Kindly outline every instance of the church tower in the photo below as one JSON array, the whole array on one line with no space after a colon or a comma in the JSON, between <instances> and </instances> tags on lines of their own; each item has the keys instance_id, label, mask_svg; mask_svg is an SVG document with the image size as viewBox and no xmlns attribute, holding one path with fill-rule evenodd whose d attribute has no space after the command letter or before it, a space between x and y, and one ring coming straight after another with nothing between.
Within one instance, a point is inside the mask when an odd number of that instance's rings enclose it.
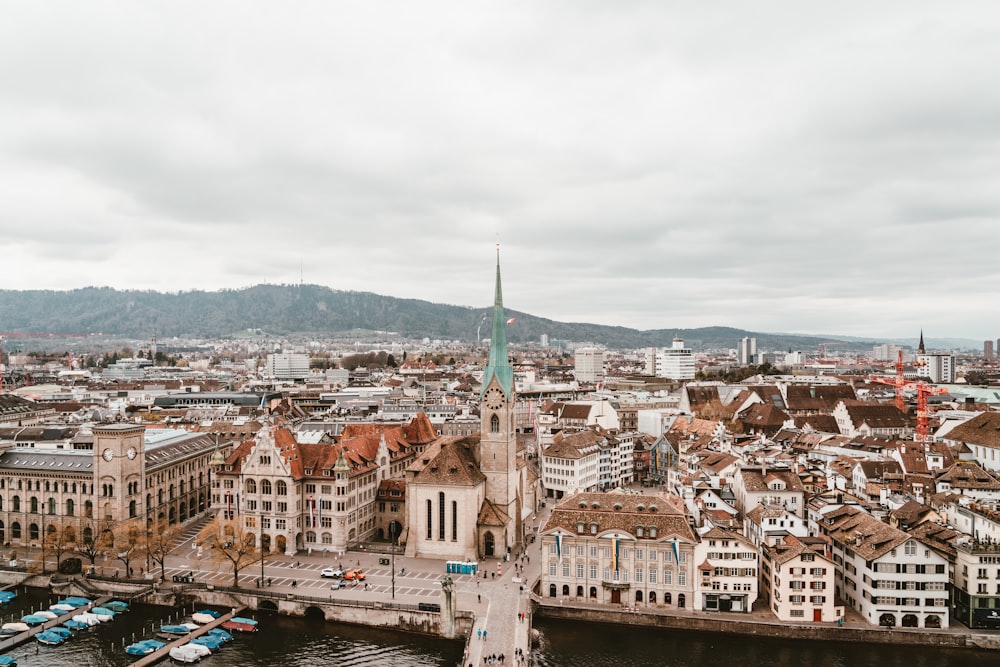
<instances>
[{"instance_id":1,"label":"church tower","mask_svg":"<svg viewBox=\"0 0 1000 667\"><path fill-rule=\"evenodd\" d=\"M486 479L485 497L495 508L506 515L505 520L503 544L507 547L512 547L520 541L521 529L521 500L519 496L520 478L516 458L516 436L514 422L515 397L514 392L513 369L508 357L506 333L507 321L504 314L501 286L501 279L498 247L492 331L489 358L484 371L480 406L481 418L480 451L480 468Z\"/></svg>"}]
</instances>

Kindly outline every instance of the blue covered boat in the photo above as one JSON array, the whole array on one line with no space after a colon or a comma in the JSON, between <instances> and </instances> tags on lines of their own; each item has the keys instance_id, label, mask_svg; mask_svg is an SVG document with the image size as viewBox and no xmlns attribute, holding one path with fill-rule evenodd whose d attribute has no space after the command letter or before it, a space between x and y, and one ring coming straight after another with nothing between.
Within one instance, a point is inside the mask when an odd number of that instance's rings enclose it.
<instances>
[{"instance_id":1,"label":"blue covered boat","mask_svg":"<svg viewBox=\"0 0 1000 667\"><path fill-rule=\"evenodd\" d=\"M67 640L62 635L51 630L47 630L36 635L35 638L38 642L47 645L58 645L63 643Z\"/></svg>"},{"instance_id":2,"label":"blue covered boat","mask_svg":"<svg viewBox=\"0 0 1000 667\"><path fill-rule=\"evenodd\" d=\"M147 655L165 646L165 642L153 639L147 639L132 644L126 647L126 653L135 656L140 656Z\"/></svg>"},{"instance_id":3,"label":"blue covered boat","mask_svg":"<svg viewBox=\"0 0 1000 667\"><path fill-rule=\"evenodd\" d=\"M44 623L50 620L45 616L37 614L30 614L23 616L20 620L24 623L30 626L36 626Z\"/></svg>"},{"instance_id":4,"label":"blue covered boat","mask_svg":"<svg viewBox=\"0 0 1000 667\"><path fill-rule=\"evenodd\" d=\"M128 611L129 607L128 603L118 600L111 600L102 606L111 610L116 613L123 613Z\"/></svg>"},{"instance_id":5,"label":"blue covered boat","mask_svg":"<svg viewBox=\"0 0 1000 667\"><path fill-rule=\"evenodd\" d=\"M16 659L10 656L0 655L0 667L16 667L17 665Z\"/></svg>"},{"instance_id":6,"label":"blue covered boat","mask_svg":"<svg viewBox=\"0 0 1000 667\"><path fill-rule=\"evenodd\" d=\"M172 635L184 635L189 633L198 627L197 624L190 624L166 625L161 625L160 630L161 632Z\"/></svg>"},{"instance_id":7,"label":"blue covered boat","mask_svg":"<svg viewBox=\"0 0 1000 667\"><path fill-rule=\"evenodd\" d=\"M190 641L191 644L199 644L208 647L212 653L218 652L224 642L222 640L209 634L207 634L202 636L195 638Z\"/></svg>"},{"instance_id":8,"label":"blue covered boat","mask_svg":"<svg viewBox=\"0 0 1000 667\"><path fill-rule=\"evenodd\" d=\"M75 596L70 596L62 600L59 600L59 603L64 603L72 606L75 608L81 607L91 603L91 599L85 597Z\"/></svg>"},{"instance_id":9,"label":"blue covered boat","mask_svg":"<svg viewBox=\"0 0 1000 667\"><path fill-rule=\"evenodd\" d=\"M233 637L230 633L223 629L219 628L215 628L208 630L206 634L218 637L220 639L224 642L229 642L233 641Z\"/></svg>"},{"instance_id":10,"label":"blue covered boat","mask_svg":"<svg viewBox=\"0 0 1000 667\"><path fill-rule=\"evenodd\" d=\"M71 620L64 621L61 625L72 630L80 631L91 627L86 623L80 621L69 619Z\"/></svg>"},{"instance_id":11,"label":"blue covered boat","mask_svg":"<svg viewBox=\"0 0 1000 667\"><path fill-rule=\"evenodd\" d=\"M0 604L4 604L8 603L17 597L15 593L10 591L2 590L0 593Z\"/></svg>"}]
</instances>

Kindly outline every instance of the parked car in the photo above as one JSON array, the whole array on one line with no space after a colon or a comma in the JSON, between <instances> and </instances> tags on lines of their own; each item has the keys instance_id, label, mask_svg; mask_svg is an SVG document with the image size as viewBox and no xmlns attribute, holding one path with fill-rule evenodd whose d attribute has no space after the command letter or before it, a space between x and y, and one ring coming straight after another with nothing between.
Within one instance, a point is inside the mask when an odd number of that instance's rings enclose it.
<instances>
[{"instance_id":1,"label":"parked car","mask_svg":"<svg viewBox=\"0 0 1000 667\"><path fill-rule=\"evenodd\" d=\"M338 579L344 576L343 571L337 568L328 567L321 571L321 577L328 578L336 578Z\"/></svg>"},{"instance_id":2,"label":"parked car","mask_svg":"<svg viewBox=\"0 0 1000 667\"><path fill-rule=\"evenodd\" d=\"M342 588L343 586L343 581L340 579L336 579L332 582L331 586L331 590L338 590Z\"/></svg>"},{"instance_id":3,"label":"parked car","mask_svg":"<svg viewBox=\"0 0 1000 667\"><path fill-rule=\"evenodd\" d=\"M347 580L356 580L360 581L365 579L366 577L365 573L359 569L353 569L349 570L345 573L343 578Z\"/></svg>"}]
</instances>

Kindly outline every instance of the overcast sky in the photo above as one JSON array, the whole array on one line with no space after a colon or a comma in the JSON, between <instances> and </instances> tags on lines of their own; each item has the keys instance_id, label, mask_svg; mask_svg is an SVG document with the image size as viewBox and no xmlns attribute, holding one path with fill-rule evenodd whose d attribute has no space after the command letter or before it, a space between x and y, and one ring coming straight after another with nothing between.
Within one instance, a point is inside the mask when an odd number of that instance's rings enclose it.
<instances>
[{"instance_id":1,"label":"overcast sky","mask_svg":"<svg viewBox=\"0 0 1000 667\"><path fill-rule=\"evenodd\" d=\"M996 338L1000 248L1000 2L553 2L152 2L0 2L0 288L65 289L93 285L172 291L298 282L479 307L492 303L495 243L500 237L506 306L542 317L651 329L727 325L758 331L883 336Z\"/></svg>"}]
</instances>

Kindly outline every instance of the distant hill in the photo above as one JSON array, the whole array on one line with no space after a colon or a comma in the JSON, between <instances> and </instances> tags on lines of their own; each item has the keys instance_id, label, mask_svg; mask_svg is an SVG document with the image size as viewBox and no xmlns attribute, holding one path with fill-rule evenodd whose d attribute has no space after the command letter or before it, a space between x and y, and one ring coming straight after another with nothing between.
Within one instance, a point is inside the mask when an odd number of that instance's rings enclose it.
<instances>
[{"instance_id":1,"label":"distant hill","mask_svg":"<svg viewBox=\"0 0 1000 667\"><path fill-rule=\"evenodd\" d=\"M333 337L357 330L394 332L404 337L474 341L483 316L490 312L490 306L474 308L383 296L365 292L340 291L317 285L260 285L244 289L169 293L91 287L66 291L37 290L33 291L0 290L0 331L34 331L56 333L103 333L133 339L149 339L155 330L157 338L225 338L258 329L275 336L306 335ZM757 337L759 348L771 350L814 350L818 342L834 339L791 334L761 334L728 327L646 330L582 323L564 323L508 309L508 314L517 319L508 329L508 338L513 342L537 341L543 333L554 339L595 343L613 348L668 347L676 335L695 350L734 348L743 336ZM871 342L854 342L857 349L870 348ZM483 325L481 335L489 336L489 322Z\"/></svg>"}]
</instances>

